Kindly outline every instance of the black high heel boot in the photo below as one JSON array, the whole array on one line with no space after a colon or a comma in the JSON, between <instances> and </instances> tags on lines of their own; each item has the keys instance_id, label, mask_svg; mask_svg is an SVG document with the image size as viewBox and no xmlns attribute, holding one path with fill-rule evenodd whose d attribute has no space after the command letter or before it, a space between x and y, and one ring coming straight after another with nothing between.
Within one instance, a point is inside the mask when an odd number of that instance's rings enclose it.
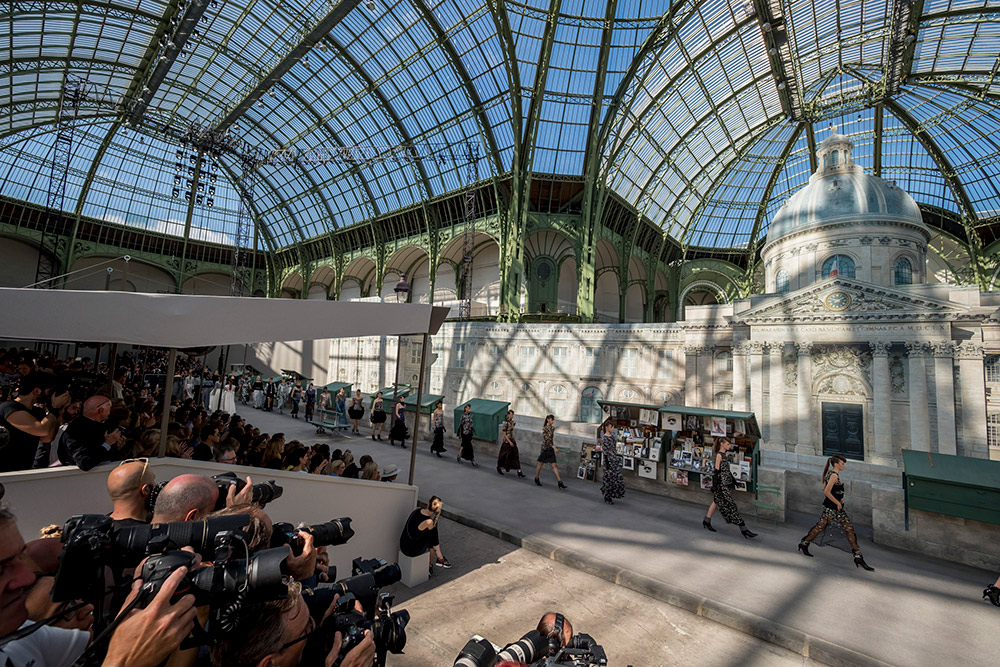
<instances>
[{"instance_id":1,"label":"black high heel boot","mask_svg":"<svg viewBox=\"0 0 1000 667\"><path fill-rule=\"evenodd\" d=\"M518 470L517 472L517 476L520 478L524 478L527 476L523 474L521 470Z\"/></svg>"},{"instance_id":2,"label":"black high heel boot","mask_svg":"<svg viewBox=\"0 0 1000 667\"><path fill-rule=\"evenodd\" d=\"M983 592L983 599L989 599L994 606L1000 607L1000 588L994 585L989 585Z\"/></svg>"},{"instance_id":3,"label":"black high heel boot","mask_svg":"<svg viewBox=\"0 0 1000 667\"><path fill-rule=\"evenodd\" d=\"M815 556L809 552L809 543L804 541L800 541L798 545L798 550L806 556L811 557Z\"/></svg>"},{"instance_id":4,"label":"black high heel boot","mask_svg":"<svg viewBox=\"0 0 1000 667\"><path fill-rule=\"evenodd\" d=\"M496 470L499 475L504 476L504 474L500 466L497 466Z\"/></svg>"},{"instance_id":5,"label":"black high heel boot","mask_svg":"<svg viewBox=\"0 0 1000 667\"><path fill-rule=\"evenodd\" d=\"M534 480L536 485L540 487L542 486L542 485L538 477L535 477Z\"/></svg>"},{"instance_id":6,"label":"black high heel boot","mask_svg":"<svg viewBox=\"0 0 1000 667\"><path fill-rule=\"evenodd\" d=\"M875 569L867 564L864 559L861 553L854 553L854 560L856 567L860 567L868 571L874 571Z\"/></svg>"},{"instance_id":7,"label":"black high heel boot","mask_svg":"<svg viewBox=\"0 0 1000 667\"><path fill-rule=\"evenodd\" d=\"M714 528L711 523L711 519L707 518L703 518L703 527L708 530L712 532L718 532Z\"/></svg>"},{"instance_id":8,"label":"black high heel boot","mask_svg":"<svg viewBox=\"0 0 1000 667\"><path fill-rule=\"evenodd\" d=\"M560 479L558 482L558 488L564 490L568 488Z\"/></svg>"},{"instance_id":9,"label":"black high heel boot","mask_svg":"<svg viewBox=\"0 0 1000 667\"><path fill-rule=\"evenodd\" d=\"M739 526L741 534L747 539L755 538L758 535L749 530L744 524L740 524Z\"/></svg>"}]
</instances>

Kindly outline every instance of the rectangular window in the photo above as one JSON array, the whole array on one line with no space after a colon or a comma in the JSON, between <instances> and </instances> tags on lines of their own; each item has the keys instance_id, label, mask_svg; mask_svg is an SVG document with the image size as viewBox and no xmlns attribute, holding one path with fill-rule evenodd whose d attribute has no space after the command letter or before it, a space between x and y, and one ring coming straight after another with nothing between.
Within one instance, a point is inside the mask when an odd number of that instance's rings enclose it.
<instances>
[{"instance_id":1,"label":"rectangular window","mask_svg":"<svg viewBox=\"0 0 1000 667\"><path fill-rule=\"evenodd\" d=\"M672 379L674 374L674 365L673 350L667 349L658 349L657 379L666 380Z\"/></svg>"},{"instance_id":2,"label":"rectangular window","mask_svg":"<svg viewBox=\"0 0 1000 667\"><path fill-rule=\"evenodd\" d=\"M620 369L620 374L625 377L635 378L638 374L638 350L634 348L626 348L622 350Z\"/></svg>"},{"instance_id":3,"label":"rectangular window","mask_svg":"<svg viewBox=\"0 0 1000 667\"><path fill-rule=\"evenodd\" d=\"M522 346L520 349L520 365L519 370L523 373L530 373L534 371L535 347L531 346Z\"/></svg>"},{"instance_id":4,"label":"rectangular window","mask_svg":"<svg viewBox=\"0 0 1000 667\"><path fill-rule=\"evenodd\" d=\"M585 357L585 361L583 369L584 375L595 376L599 376L601 373L601 352L600 348L586 348Z\"/></svg>"},{"instance_id":5,"label":"rectangular window","mask_svg":"<svg viewBox=\"0 0 1000 667\"><path fill-rule=\"evenodd\" d=\"M410 342L410 364L419 367L422 349L422 343L416 343Z\"/></svg>"},{"instance_id":6,"label":"rectangular window","mask_svg":"<svg viewBox=\"0 0 1000 667\"><path fill-rule=\"evenodd\" d=\"M554 372L560 373L564 374L568 372L568 347L556 347L551 348L552 362L552 367Z\"/></svg>"},{"instance_id":7,"label":"rectangular window","mask_svg":"<svg viewBox=\"0 0 1000 667\"><path fill-rule=\"evenodd\" d=\"M458 368L465 368L465 357L466 345L463 343L458 343L455 347L455 351L454 366Z\"/></svg>"}]
</instances>

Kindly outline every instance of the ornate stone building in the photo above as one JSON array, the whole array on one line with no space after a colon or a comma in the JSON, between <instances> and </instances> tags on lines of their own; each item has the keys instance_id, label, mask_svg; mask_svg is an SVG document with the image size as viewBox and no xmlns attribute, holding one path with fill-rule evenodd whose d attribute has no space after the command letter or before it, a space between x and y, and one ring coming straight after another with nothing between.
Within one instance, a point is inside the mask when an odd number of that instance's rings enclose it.
<instances>
[{"instance_id":1,"label":"ornate stone building","mask_svg":"<svg viewBox=\"0 0 1000 667\"><path fill-rule=\"evenodd\" d=\"M836 133L818 145L818 167L807 185L785 203L771 224L762 254L766 293L724 304L686 307L683 322L658 324L508 324L477 322L447 324L433 340L428 389L452 405L474 396L510 401L518 413L541 417L550 411L563 421L599 421L596 400L603 398L646 403L672 403L751 411L758 416L766 449L819 457L837 452L878 465L897 466L902 448L1000 459L1000 448L987 442L988 387L984 369L984 350L1000 350L1000 294L927 281L927 246L931 236L913 199L893 183L865 173L853 162L851 141ZM392 381L396 346L394 341L331 341L330 379L348 380L368 390ZM416 383L420 345L403 340L401 381Z\"/></svg>"}]
</instances>

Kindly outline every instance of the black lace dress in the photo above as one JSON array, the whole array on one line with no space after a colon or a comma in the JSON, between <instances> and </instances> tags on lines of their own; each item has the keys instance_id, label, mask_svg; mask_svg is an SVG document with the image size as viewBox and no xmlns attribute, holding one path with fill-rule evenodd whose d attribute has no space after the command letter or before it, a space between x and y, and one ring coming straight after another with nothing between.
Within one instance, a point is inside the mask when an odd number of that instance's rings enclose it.
<instances>
[{"instance_id":1,"label":"black lace dress","mask_svg":"<svg viewBox=\"0 0 1000 667\"><path fill-rule=\"evenodd\" d=\"M459 434L461 438L461 443L460 458L469 461L474 461L474 453L472 443L472 439L475 434L474 421L474 416L470 413L463 413L459 426Z\"/></svg>"},{"instance_id":2,"label":"black lace dress","mask_svg":"<svg viewBox=\"0 0 1000 667\"><path fill-rule=\"evenodd\" d=\"M732 524L740 525L744 523L732 493L732 489L735 485L735 480L730 469L729 464L724 455L716 459L721 458L721 462L713 473L713 499L726 522Z\"/></svg>"},{"instance_id":3,"label":"black lace dress","mask_svg":"<svg viewBox=\"0 0 1000 667\"><path fill-rule=\"evenodd\" d=\"M519 452L514 435L515 421L512 419L506 419L503 424L503 432L505 437L501 446L497 462L497 467L509 472L511 469L520 470Z\"/></svg>"},{"instance_id":4,"label":"black lace dress","mask_svg":"<svg viewBox=\"0 0 1000 667\"><path fill-rule=\"evenodd\" d=\"M399 402L394 410L394 420L389 435L390 444L398 441L405 446L405 442L409 437L409 432L405 420L405 411Z\"/></svg>"},{"instance_id":5,"label":"black lace dress","mask_svg":"<svg viewBox=\"0 0 1000 667\"><path fill-rule=\"evenodd\" d=\"M601 443L603 459L603 480L601 490L605 500L610 501L616 498L623 498L625 494L625 486L621 468L622 464L622 457L616 451L614 438L604 433L601 437Z\"/></svg>"},{"instance_id":6,"label":"black lace dress","mask_svg":"<svg viewBox=\"0 0 1000 667\"><path fill-rule=\"evenodd\" d=\"M443 452L447 451L443 441L445 428L444 423L443 414L439 413L435 411L432 416L432 423L434 436L431 448L431 452Z\"/></svg>"},{"instance_id":7,"label":"black lace dress","mask_svg":"<svg viewBox=\"0 0 1000 667\"><path fill-rule=\"evenodd\" d=\"M554 424L544 424L542 431L542 443L540 453L537 462L542 463L557 463L556 453L554 447Z\"/></svg>"}]
</instances>

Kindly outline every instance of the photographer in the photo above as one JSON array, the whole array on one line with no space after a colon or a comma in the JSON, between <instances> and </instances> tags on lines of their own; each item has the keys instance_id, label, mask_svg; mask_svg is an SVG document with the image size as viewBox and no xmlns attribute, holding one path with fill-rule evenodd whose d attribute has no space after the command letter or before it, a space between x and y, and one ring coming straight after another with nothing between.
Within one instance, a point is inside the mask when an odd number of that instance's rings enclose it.
<instances>
[{"instance_id":1,"label":"photographer","mask_svg":"<svg viewBox=\"0 0 1000 667\"><path fill-rule=\"evenodd\" d=\"M40 439L50 443L59 424L58 417L44 405L54 384L54 378L45 372L33 371L20 378L15 398L0 404L0 426L8 433L7 442L0 438L0 473L31 468Z\"/></svg>"},{"instance_id":2,"label":"photographer","mask_svg":"<svg viewBox=\"0 0 1000 667\"><path fill-rule=\"evenodd\" d=\"M59 444L59 457L64 463L77 465L81 470L88 471L99 464L114 459L113 450L123 438L116 424L109 427L107 423L112 410L112 400L104 395L97 395L89 398L84 402L82 414L69 424Z\"/></svg>"},{"instance_id":3,"label":"photographer","mask_svg":"<svg viewBox=\"0 0 1000 667\"><path fill-rule=\"evenodd\" d=\"M192 474L182 474L169 481L160 492L156 499L152 523L159 523L202 520L215 510L219 497L219 488L214 480L200 475ZM237 494L235 484L229 486L226 501L226 506L249 503L252 499L253 490L251 477L247 477L245 487Z\"/></svg>"},{"instance_id":4,"label":"photographer","mask_svg":"<svg viewBox=\"0 0 1000 667\"><path fill-rule=\"evenodd\" d=\"M117 525L124 526L147 522L147 511L148 501L155 483L155 473L148 466L148 459L137 459L122 462L109 473L107 480L107 490L113 505L113 511L109 514Z\"/></svg>"},{"instance_id":5,"label":"photographer","mask_svg":"<svg viewBox=\"0 0 1000 667\"><path fill-rule=\"evenodd\" d=\"M407 557L416 557L429 550L429 575L433 575L434 564L444 568L450 568L451 564L443 555L440 547L437 526L443 506L441 499L433 495L429 500L427 508L414 510L407 519L400 537L400 551Z\"/></svg>"},{"instance_id":6,"label":"photographer","mask_svg":"<svg viewBox=\"0 0 1000 667\"><path fill-rule=\"evenodd\" d=\"M302 596L300 584L291 582L286 599L272 602L245 604L241 610L239 620L240 632L211 647L212 664L217 667L295 667L301 664L307 667L317 667L318 660L303 661L306 645L317 631L317 627ZM340 663L342 667L370 667L375 656L375 647L371 631L367 630L363 641L348 653ZM338 631L334 636L331 650L325 655L323 663L326 667L334 666L344 640ZM331 613L337 604L335 598L326 615Z\"/></svg>"}]
</instances>

